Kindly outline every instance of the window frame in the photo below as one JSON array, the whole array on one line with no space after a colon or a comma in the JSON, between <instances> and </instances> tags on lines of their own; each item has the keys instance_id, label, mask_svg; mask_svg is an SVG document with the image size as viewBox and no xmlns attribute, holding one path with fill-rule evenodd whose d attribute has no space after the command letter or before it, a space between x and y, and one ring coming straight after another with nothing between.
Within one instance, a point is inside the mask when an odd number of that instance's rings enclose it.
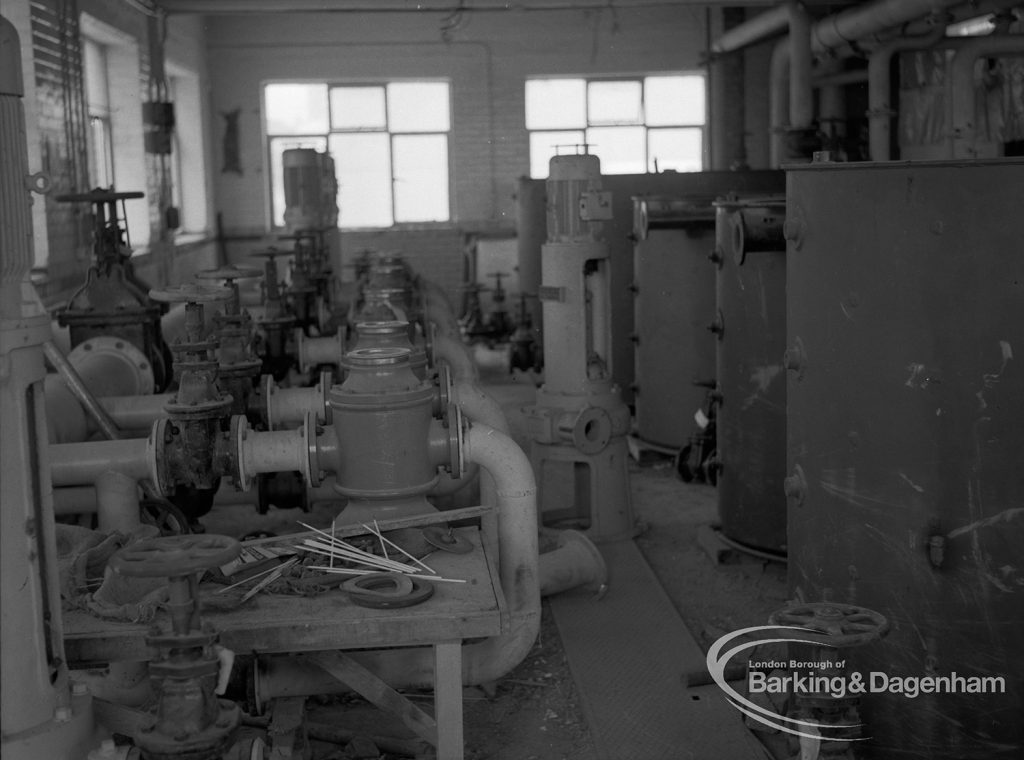
<instances>
[{"instance_id":1,"label":"window frame","mask_svg":"<svg viewBox=\"0 0 1024 760\"><path fill-rule=\"evenodd\" d=\"M524 127L527 131L529 147L529 169L531 178L540 179L547 177L547 160L558 152L544 154L544 172L540 173L539 158L534 155L534 135L556 135L560 133L573 136L565 145L580 145L575 136L583 133L583 144L592 145L591 135L593 130L636 127L643 129L643 170L639 172L619 172L602 170L607 174L655 173L651 153L651 133L669 130L693 130L699 133L700 143L700 167L689 171L704 171L708 166L708 81L704 72L697 70L682 70L667 72L650 72L632 75L594 76L576 76L552 75L527 77L524 83ZM646 80L660 77L698 77L703 83L702 121L698 122L684 121L669 124L648 122ZM539 81L574 81L583 83L583 125L557 127L529 127L528 100L527 91L530 83ZM591 117L591 87L596 83L634 82L640 85L640 115L636 122L628 122L611 120L603 121ZM600 155L600 150L593 150L594 155Z\"/></svg>"},{"instance_id":2,"label":"window frame","mask_svg":"<svg viewBox=\"0 0 1024 760\"><path fill-rule=\"evenodd\" d=\"M284 208L277 208L276 196L283 197L283 186L277 191L281 179L274 160L274 145L276 141L294 140L298 144L321 140L329 152L332 135L385 135L388 154L388 170L387 179L390 202L388 212L391 222L386 225L363 224L355 225L343 225L345 203L342 199L344 179L341 175L341 159L334 156L338 174L338 203L339 207L338 228L346 231L406 229L427 226L451 225L454 220L452 189L452 139L453 125L452 102L452 80L444 77L396 78L365 80L311 80L307 79L267 80L261 83L261 129L264 142L264 158L268 177L266 211L268 228L275 233L286 228L282 219ZM395 162L395 137L442 137L445 147L443 189L446 198L444 219L416 221L398 221L395 214L399 206ZM271 132L268 123L267 86L288 84L325 86L326 93L327 130L323 133L309 130L302 133ZM416 131L393 129L387 90L388 86L394 84L443 84L447 90L447 129ZM332 117L333 91L346 88L359 89L381 89L384 97L384 125L380 127L352 126L334 126Z\"/></svg>"}]
</instances>

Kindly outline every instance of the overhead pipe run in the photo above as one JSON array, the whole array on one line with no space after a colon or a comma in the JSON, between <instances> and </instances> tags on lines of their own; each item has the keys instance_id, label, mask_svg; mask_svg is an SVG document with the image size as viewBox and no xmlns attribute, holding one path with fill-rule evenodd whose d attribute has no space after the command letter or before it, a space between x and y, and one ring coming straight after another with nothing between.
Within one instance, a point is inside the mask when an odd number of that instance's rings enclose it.
<instances>
[{"instance_id":1,"label":"overhead pipe run","mask_svg":"<svg viewBox=\"0 0 1024 760\"><path fill-rule=\"evenodd\" d=\"M963 0L877 0L825 17L811 27L811 53L819 54L842 47L890 28L937 12L963 2ZM775 9L762 15L773 15L762 22L760 15L726 32L711 45L712 52L722 54L736 51L766 38L785 28L778 22L783 12Z\"/></svg>"},{"instance_id":2,"label":"overhead pipe run","mask_svg":"<svg viewBox=\"0 0 1024 760\"><path fill-rule=\"evenodd\" d=\"M1024 34L1014 34L975 38L966 43L955 53L950 64L947 89L947 117L949 158L977 158L976 137L974 72L977 59L984 56L1010 55L1015 56L1024 55Z\"/></svg>"}]
</instances>

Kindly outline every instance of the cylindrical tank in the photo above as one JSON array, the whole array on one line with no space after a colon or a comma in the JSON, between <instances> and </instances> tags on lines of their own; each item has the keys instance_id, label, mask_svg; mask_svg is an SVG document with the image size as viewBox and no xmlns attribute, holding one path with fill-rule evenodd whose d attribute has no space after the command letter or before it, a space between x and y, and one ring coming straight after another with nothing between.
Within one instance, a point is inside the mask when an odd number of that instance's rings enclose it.
<instances>
[{"instance_id":1,"label":"cylindrical tank","mask_svg":"<svg viewBox=\"0 0 1024 760\"><path fill-rule=\"evenodd\" d=\"M874 758L1024 758L1024 571L1024 474L1024 245L1021 233L1024 159L989 161L808 165L788 172L787 217L788 522L790 583L795 598L856 603L888 616L893 628L885 639L864 649L860 670L893 678L933 676L1002 681L951 681L942 693L903 694L883 685L861 697L860 713L865 725L862 755Z\"/></svg>"},{"instance_id":2,"label":"cylindrical tank","mask_svg":"<svg viewBox=\"0 0 1024 760\"><path fill-rule=\"evenodd\" d=\"M714 316L715 302L714 272L706 260L713 247L715 224L714 196L639 196L634 198L634 269L635 415L638 437L648 443L678 451L695 431L694 413L703 406L708 384L714 384L715 340L705 328Z\"/></svg>"},{"instance_id":3,"label":"cylindrical tank","mask_svg":"<svg viewBox=\"0 0 1024 760\"><path fill-rule=\"evenodd\" d=\"M785 242L782 233L785 216L784 196L721 200L715 203L717 213L715 254L717 315L713 324L717 341L716 362L719 402L716 412L717 462L722 466L718 479L718 508L722 532L729 538L755 548L784 553L786 546L786 503L782 487L786 471L786 384L782 364L786 338Z\"/></svg>"}]
</instances>

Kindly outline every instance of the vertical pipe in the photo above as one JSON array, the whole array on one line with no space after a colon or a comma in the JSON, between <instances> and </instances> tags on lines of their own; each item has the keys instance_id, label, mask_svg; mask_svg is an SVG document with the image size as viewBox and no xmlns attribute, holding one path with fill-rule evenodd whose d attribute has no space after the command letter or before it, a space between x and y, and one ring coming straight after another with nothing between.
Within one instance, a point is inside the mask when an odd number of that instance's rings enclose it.
<instances>
[{"instance_id":1,"label":"vertical pipe","mask_svg":"<svg viewBox=\"0 0 1024 760\"><path fill-rule=\"evenodd\" d=\"M770 140L770 168L776 169L780 166L785 152L786 135L785 131L789 124L788 96L789 92L789 78L791 49L787 39L781 39L773 48L770 60L770 98L769 102Z\"/></svg>"},{"instance_id":2,"label":"vertical pipe","mask_svg":"<svg viewBox=\"0 0 1024 760\"><path fill-rule=\"evenodd\" d=\"M105 532L118 531L129 534L140 525L139 499L138 484L135 479L116 471L112 470L99 475L95 481L95 487L98 510L98 529Z\"/></svg>"},{"instance_id":3,"label":"vertical pipe","mask_svg":"<svg viewBox=\"0 0 1024 760\"><path fill-rule=\"evenodd\" d=\"M812 61L811 50L811 29L810 18L802 3L792 1L788 3L790 59L789 118L790 127L794 129L804 129L811 126L814 118L813 97L811 78Z\"/></svg>"}]
</instances>

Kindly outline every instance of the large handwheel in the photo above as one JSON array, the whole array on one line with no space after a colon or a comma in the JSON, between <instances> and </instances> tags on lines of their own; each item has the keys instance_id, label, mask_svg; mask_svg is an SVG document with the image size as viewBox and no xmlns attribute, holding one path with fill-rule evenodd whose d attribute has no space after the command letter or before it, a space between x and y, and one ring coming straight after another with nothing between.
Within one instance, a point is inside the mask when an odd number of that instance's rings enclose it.
<instances>
[{"instance_id":1,"label":"large handwheel","mask_svg":"<svg viewBox=\"0 0 1024 760\"><path fill-rule=\"evenodd\" d=\"M810 631L794 634L794 638L806 638L835 647L847 647L860 646L883 637L889 631L889 622L883 615L870 609L854 605L826 602L795 604L771 614L770 621L773 625L802 627Z\"/></svg>"},{"instance_id":2,"label":"large handwheel","mask_svg":"<svg viewBox=\"0 0 1024 760\"><path fill-rule=\"evenodd\" d=\"M112 557L110 563L114 570L128 577L180 577L225 564L238 556L241 551L241 545L235 538L213 534L206 535L168 536L144 540L122 549Z\"/></svg>"}]
</instances>

